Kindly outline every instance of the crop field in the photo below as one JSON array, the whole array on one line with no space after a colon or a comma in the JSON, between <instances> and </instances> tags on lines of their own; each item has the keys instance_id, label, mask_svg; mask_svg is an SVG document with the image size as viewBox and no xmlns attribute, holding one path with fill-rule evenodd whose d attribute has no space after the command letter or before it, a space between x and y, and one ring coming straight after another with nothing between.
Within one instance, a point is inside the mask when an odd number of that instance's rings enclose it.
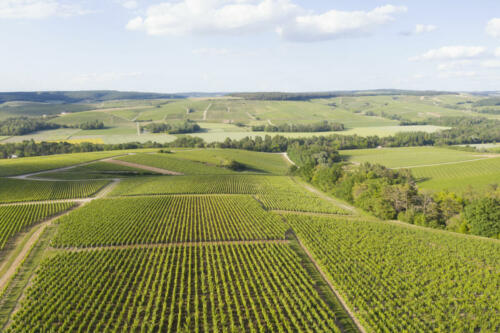
<instances>
[{"instance_id":1,"label":"crop field","mask_svg":"<svg viewBox=\"0 0 500 333\"><path fill-rule=\"evenodd\" d=\"M81 246L86 247L101 245L152 244L177 242L196 241L256 240L263 239L283 239L286 231L286 226L277 216L267 212L250 196L171 196L169 197L141 197L97 200L65 217L60 220L60 231L54 239L54 246L63 247Z\"/></svg>"},{"instance_id":2,"label":"crop field","mask_svg":"<svg viewBox=\"0 0 500 333\"><path fill-rule=\"evenodd\" d=\"M26 228L47 218L69 209L75 204L72 203L51 203L47 204L34 204L26 205L4 206L0 206L0 250L4 249L5 246L9 239Z\"/></svg>"},{"instance_id":3,"label":"crop field","mask_svg":"<svg viewBox=\"0 0 500 333\"><path fill-rule=\"evenodd\" d=\"M269 210L282 210L304 212L312 212L336 214L340 214L342 215L349 214L348 212L310 193L306 193L301 191L289 192L282 191L284 192L275 192L264 194L260 194L256 196L259 201L261 201L264 207Z\"/></svg>"},{"instance_id":4,"label":"crop field","mask_svg":"<svg viewBox=\"0 0 500 333\"><path fill-rule=\"evenodd\" d=\"M165 248L122 250L108 250L59 254L43 263L21 309L14 317L11 330L67 332L72 331L151 331L172 332L293 331L340 332L335 323L335 315L322 300L292 250L287 245L253 245L184 246Z\"/></svg>"},{"instance_id":5,"label":"crop field","mask_svg":"<svg viewBox=\"0 0 500 333\"><path fill-rule=\"evenodd\" d=\"M500 156L498 157L461 163L428 167L420 167L411 169L413 174L419 181L419 187L432 190L448 190L460 193L467 192L469 189L482 190L493 184L500 185Z\"/></svg>"},{"instance_id":6,"label":"crop field","mask_svg":"<svg viewBox=\"0 0 500 333\"><path fill-rule=\"evenodd\" d=\"M84 179L101 179L134 176L141 175L141 176L157 174L153 172L126 166L105 162L95 162L93 163L79 166L60 172L52 172L44 173L43 176L45 178L65 180Z\"/></svg>"},{"instance_id":7,"label":"crop field","mask_svg":"<svg viewBox=\"0 0 500 333\"><path fill-rule=\"evenodd\" d=\"M80 153L47 156L30 157L15 159L0 159L0 177L7 176L11 176L48 170L71 166L74 165L98 160L128 153L130 151L106 151L102 152Z\"/></svg>"},{"instance_id":8,"label":"crop field","mask_svg":"<svg viewBox=\"0 0 500 333\"><path fill-rule=\"evenodd\" d=\"M38 181L11 179L1 179L0 184L0 203L12 202L31 201L50 200L80 198L85 198L94 195L104 186L109 182L105 180L101 180L81 182L71 181Z\"/></svg>"},{"instance_id":9,"label":"crop field","mask_svg":"<svg viewBox=\"0 0 500 333\"><path fill-rule=\"evenodd\" d=\"M448 332L496 332L500 327L500 289L497 284L500 271L500 243L494 240L480 239L444 232L413 228L380 222L350 221L334 218L286 215L287 221L327 274L329 278L368 330L376 332L429 332L433 331Z\"/></svg>"},{"instance_id":10,"label":"crop field","mask_svg":"<svg viewBox=\"0 0 500 333\"><path fill-rule=\"evenodd\" d=\"M416 166L434 165L436 164L465 161L476 160L483 158L485 159L488 157L479 153L469 152L443 148L431 147L413 147L409 148L392 148L370 149L346 150L342 150L340 153L347 161L357 163L370 162L384 165L390 168L410 168Z\"/></svg>"},{"instance_id":11,"label":"crop field","mask_svg":"<svg viewBox=\"0 0 500 333\"><path fill-rule=\"evenodd\" d=\"M135 155L130 155L117 158L118 160L150 166L176 172L178 172L188 175L221 174L233 174L236 172L224 168L184 159L177 158L175 154L137 154Z\"/></svg>"},{"instance_id":12,"label":"crop field","mask_svg":"<svg viewBox=\"0 0 500 333\"><path fill-rule=\"evenodd\" d=\"M176 151L173 156L181 158L215 165L219 165L226 160L234 160L243 164L252 170L257 171L283 175L288 171L288 165L281 154L261 153L257 152L240 150L208 149L200 149L196 150Z\"/></svg>"}]
</instances>

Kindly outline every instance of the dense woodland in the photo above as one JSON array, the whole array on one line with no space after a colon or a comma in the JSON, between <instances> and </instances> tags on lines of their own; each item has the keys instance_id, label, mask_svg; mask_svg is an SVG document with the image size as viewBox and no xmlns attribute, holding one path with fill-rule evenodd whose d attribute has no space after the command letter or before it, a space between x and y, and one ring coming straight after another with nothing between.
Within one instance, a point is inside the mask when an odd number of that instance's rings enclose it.
<instances>
[{"instance_id":1,"label":"dense woodland","mask_svg":"<svg viewBox=\"0 0 500 333\"><path fill-rule=\"evenodd\" d=\"M257 132L261 131L268 132L321 132L338 131L342 131L345 129L343 124L334 122L329 122L325 120L325 121L309 124L286 124L272 125L270 124L266 125L262 125L252 126L252 130Z\"/></svg>"},{"instance_id":2,"label":"dense woodland","mask_svg":"<svg viewBox=\"0 0 500 333\"><path fill-rule=\"evenodd\" d=\"M179 134L183 134L199 132L202 128L195 122L187 120L186 122L170 124L166 123L151 123L147 125L141 127L141 130L152 133L158 133Z\"/></svg>"},{"instance_id":3,"label":"dense woodland","mask_svg":"<svg viewBox=\"0 0 500 333\"><path fill-rule=\"evenodd\" d=\"M18 117L20 118L9 118L3 121L0 121L0 135L7 136L16 136L28 134L36 131L43 130L53 129L61 127L60 125L49 123L42 119L38 118Z\"/></svg>"}]
</instances>

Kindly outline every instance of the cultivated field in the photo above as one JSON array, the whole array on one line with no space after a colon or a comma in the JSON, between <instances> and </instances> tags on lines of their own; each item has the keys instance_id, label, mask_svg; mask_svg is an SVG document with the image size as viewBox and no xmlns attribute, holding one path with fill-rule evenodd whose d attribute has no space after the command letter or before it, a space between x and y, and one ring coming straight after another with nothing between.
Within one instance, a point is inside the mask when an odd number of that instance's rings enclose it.
<instances>
[{"instance_id":1,"label":"cultivated field","mask_svg":"<svg viewBox=\"0 0 500 333\"><path fill-rule=\"evenodd\" d=\"M79 332L165 331L170 332L421 332L494 332L499 330L499 241L377 220L331 198L287 174L289 163L283 155L220 149L179 149L169 153L159 153L154 150L138 151L133 155L117 152L64 155L0 161L3 176L20 175L20 179L0 178L0 202L11 202L0 207L0 331ZM500 159L447 149L414 148L346 152L350 161L359 163L373 158L390 163L391 167L418 165L414 170L426 170L429 163L448 167L477 163L492 163ZM229 159L246 165L243 171L229 170L223 166ZM228 112L221 100L214 106L214 112ZM22 174L39 171L34 180ZM123 117L132 117L137 113L121 111ZM467 163L470 157L482 160ZM37 200L44 203L18 203ZM493 164L488 169L497 170Z\"/></svg>"}]
</instances>

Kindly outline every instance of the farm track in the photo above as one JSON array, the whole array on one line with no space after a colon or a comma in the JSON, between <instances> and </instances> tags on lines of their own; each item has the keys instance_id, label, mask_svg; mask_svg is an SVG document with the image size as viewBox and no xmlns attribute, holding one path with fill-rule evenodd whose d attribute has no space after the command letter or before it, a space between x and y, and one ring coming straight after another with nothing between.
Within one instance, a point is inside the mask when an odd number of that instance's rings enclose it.
<instances>
[{"instance_id":1,"label":"farm track","mask_svg":"<svg viewBox=\"0 0 500 333\"><path fill-rule=\"evenodd\" d=\"M45 221L36 225L36 231L30 236L29 240L25 243L20 251L16 256L9 268L0 278L0 290L3 290L11 279L16 273L18 269L30 252L32 247L39 239L45 229L53 223L53 222L61 217L66 215L92 201L96 199L102 198L109 194L120 181L120 179L117 179L103 188L94 197L86 199L84 202L81 202L77 205L62 213L52 217ZM10 256L8 255L4 260L0 267L0 271L2 270L4 265L10 261ZM13 248L12 254L16 254L16 248Z\"/></svg>"},{"instance_id":2,"label":"farm track","mask_svg":"<svg viewBox=\"0 0 500 333\"><path fill-rule=\"evenodd\" d=\"M317 195L323 199L328 201L332 203L341 208L351 212L354 214L358 214L355 208L349 205L340 202L330 197L324 193L309 185L302 182L298 182L293 178L292 178L296 183L304 187L308 191Z\"/></svg>"},{"instance_id":3,"label":"farm track","mask_svg":"<svg viewBox=\"0 0 500 333\"><path fill-rule=\"evenodd\" d=\"M48 219L43 222L39 223L35 226L35 232L30 236L29 240L25 243L23 247L12 262L9 268L0 278L0 292L6 287L8 283L15 274L22 263L29 254L33 246L38 240L44 231L51 223L59 218L68 214L80 207L82 205L78 205L60 214L59 214ZM7 256L0 267L0 271L5 268L3 267L8 263L10 258Z\"/></svg>"},{"instance_id":4,"label":"farm track","mask_svg":"<svg viewBox=\"0 0 500 333\"><path fill-rule=\"evenodd\" d=\"M208 112L212 105L212 103L210 103L204 111L203 116L203 121L206 121L207 120Z\"/></svg>"},{"instance_id":5,"label":"farm track","mask_svg":"<svg viewBox=\"0 0 500 333\"><path fill-rule=\"evenodd\" d=\"M302 243L298 237L296 237L299 244L302 249L307 255L319 273L325 281L331 290L335 295L350 318L355 324L358 329L361 333L366 333L366 331L355 315L350 309L340 294L335 288L317 262L309 251Z\"/></svg>"},{"instance_id":6,"label":"farm track","mask_svg":"<svg viewBox=\"0 0 500 333\"><path fill-rule=\"evenodd\" d=\"M252 240L230 241L211 241L189 242L155 243L157 244L143 244L121 245L102 246L86 247L57 248L52 247L49 249L58 251L79 252L102 250L112 250L117 249L122 250L127 249L150 248L161 248L191 246L198 246L221 245L241 245L264 244L288 244L290 241L281 239L279 240Z\"/></svg>"},{"instance_id":7,"label":"farm track","mask_svg":"<svg viewBox=\"0 0 500 333\"><path fill-rule=\"evenodd\" d=\"M285 153L281 153L282 156L285 160L287 162L291 165L292 165L296 166L296 163L292 161L289 157L288 153L286 151Z\"/></svg>"},{"instance_id":8,"label":"farm track","mask_svg":"<svg viewBox=\"0 0 500 333\"><path fill-rule=\"evenodd\" d=\"M123 161L121 160L108 159L103 162L105 162L135 168L144 170L151 171L161 174L179 176L184 174L177 172L169 170L158 168L140 164Z\"/></svg>"}]
</instances>

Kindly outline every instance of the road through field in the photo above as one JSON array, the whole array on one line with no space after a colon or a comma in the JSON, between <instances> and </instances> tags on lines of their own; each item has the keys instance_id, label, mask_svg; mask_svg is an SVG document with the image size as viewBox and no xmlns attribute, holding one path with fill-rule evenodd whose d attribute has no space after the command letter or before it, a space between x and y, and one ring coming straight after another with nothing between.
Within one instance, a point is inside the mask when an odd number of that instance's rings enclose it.
<instances>
[{"instance_id":1,"label":"road through field","mask_svg":"<svg viewBox=\"0 0 500 333\"><path fill-rule=\"evenodd\" d=\"M115 179L114 181L106 186L94 197L82 202L63 213L50 218L44 222L38 224L34 227L36 231L31 235L27 242L22 245L22 249L17 253L16 249L14 248L11 255L6 257L0 267L0 273L4 267L5 264L10 263L8 270L0 278L0 292L3 290L11 279L16 273L18 269L30 252L34 244L38 241L44 230L56 220L63 216L68 214L93 200L105 197L120 181L120 179ZM15 259L11 257L15 255Z\"/></svg>"}]
</instances>

